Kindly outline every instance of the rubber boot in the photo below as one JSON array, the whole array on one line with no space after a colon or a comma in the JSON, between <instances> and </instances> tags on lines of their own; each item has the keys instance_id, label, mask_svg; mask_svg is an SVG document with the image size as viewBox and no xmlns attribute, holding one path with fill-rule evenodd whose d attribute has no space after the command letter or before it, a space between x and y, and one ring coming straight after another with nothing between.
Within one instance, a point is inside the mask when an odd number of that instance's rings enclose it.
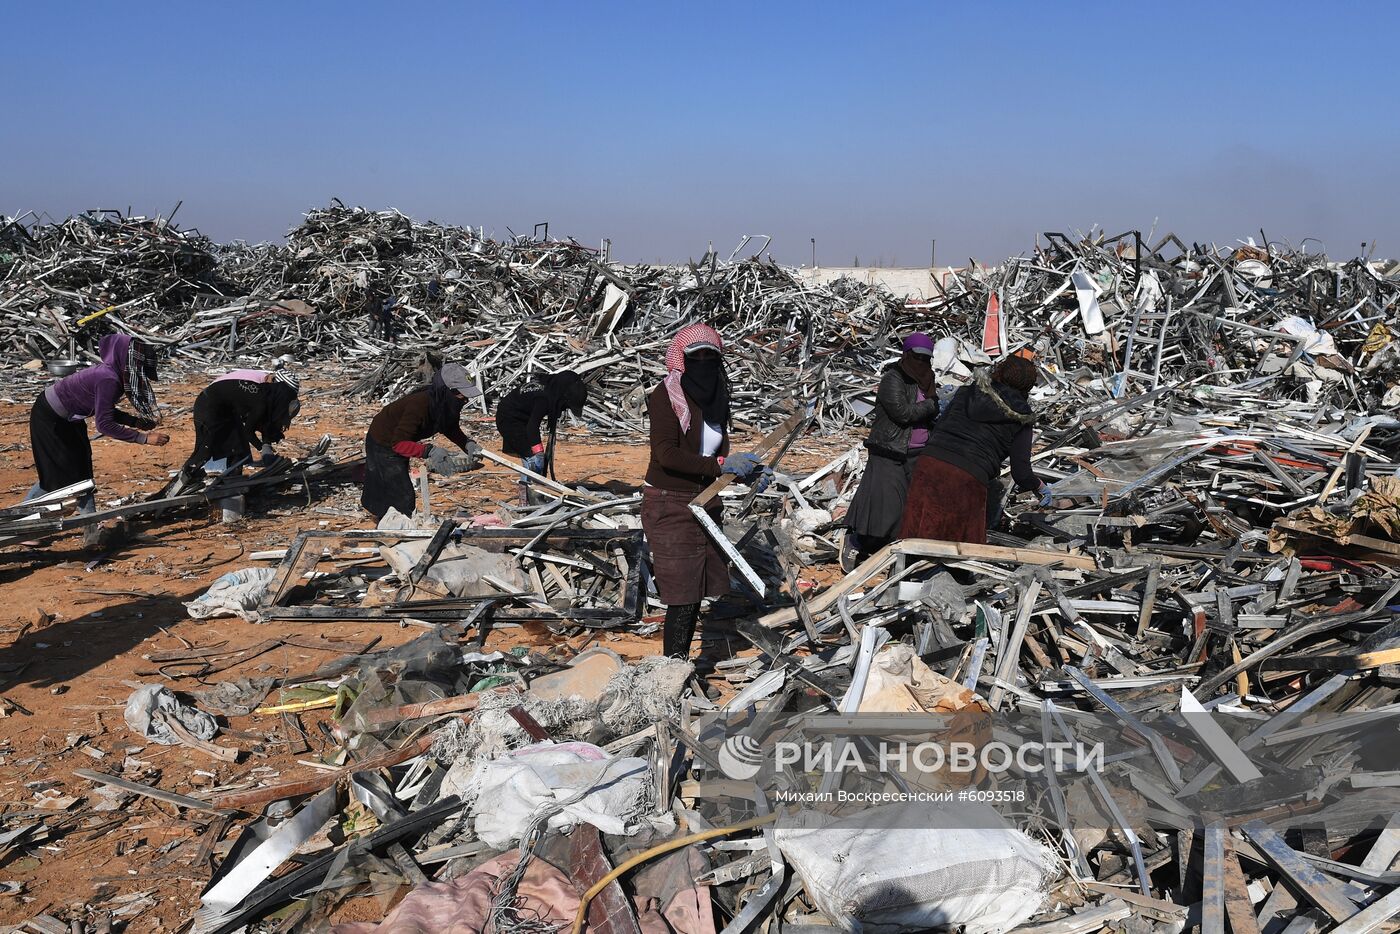
<instances>
[{"instance_id":1,"label":"rubber boot","mask_svg":"<svg viewBox=\"0 0 1400 934\"><path fill-rule=\"evenodd\" d=\"M700 603L668 606L663 629L663 651L665 656L674 658L689 659L691 646L694 636L700 608Z\"/></svg>"}]
</instances>

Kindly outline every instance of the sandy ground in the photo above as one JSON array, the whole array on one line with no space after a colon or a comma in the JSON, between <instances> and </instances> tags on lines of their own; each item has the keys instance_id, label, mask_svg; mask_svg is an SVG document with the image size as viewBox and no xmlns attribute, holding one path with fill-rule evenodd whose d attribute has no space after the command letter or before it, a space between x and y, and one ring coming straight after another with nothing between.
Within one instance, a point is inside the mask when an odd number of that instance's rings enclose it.
<instances>
[{"instance_id":1,"label":"sandy ground","mask_svg":"<svg viewBox=\"0 0 1400 934\"><path fill-rule=\"evenodd\" d=\"M382 649L410 640L423 631L390 624L249 624L236 619L191 620L182 607L224 572L258 564L246 557L255 551L283 547L301 530L362 528L369 519L358 507L358 487L345 485L250 498L248 517L238 527L224 527L203 511L140 523L136 541L94 564L75 533L34 548L0 547L0 743L2 831L42 820L52 838L0 853L0 923L16 923L44 912L66 919L81 917L85 903L110 908L123 897L147 892L155 902L127 919L131 931L174 930L193 913L213 865L236 837L241 821L222 829L212 815L191 813L141 797L109 810L93 784L71 774L80 768L111 772L184 794L255 778L267 783L309 777L313 769L299 763L335 749L317 724L330 718L320 711L301 715L313 751L291 756L273 716L234 717L218 742L245 750L238 764L221 763L186 748L154 745L126 728L122 706L135 684L162 680L146 655L195 647L243 647L283 635L351 641L380 637ZM189 408L198 387L185 384L160 388L172 444L161 449L98 439L93 448L101 506L120 496L145 495L159 488L193 447ZM308 383L303 413L280 450L292 454L331 434L342 457L356 453L375 406ZM560 478L639 482L647 459L643 443L596 442L576 432L562 440L557 469ZM37 388L24 387L0 402L0 502L17 502L35 479L28 443L27 414ZM513 472L485 469L434 484L434 504L487 513L517 495ZM209 681L306 673L334 654L283 646L211 677ZM660 634L598 633L591 637L630 658L660 651ZM493 632L486 649L549 644L557 639L541 625ZM791 468L816 465L851 442L799 442L786 463ZM493 425L477 413L467 427L487 448L500 449ZM382 909L372 902L352 905L350 916L377 918ZM200 690L194 678L169 683L176 690Z\"/></svg>"}]
</instances>

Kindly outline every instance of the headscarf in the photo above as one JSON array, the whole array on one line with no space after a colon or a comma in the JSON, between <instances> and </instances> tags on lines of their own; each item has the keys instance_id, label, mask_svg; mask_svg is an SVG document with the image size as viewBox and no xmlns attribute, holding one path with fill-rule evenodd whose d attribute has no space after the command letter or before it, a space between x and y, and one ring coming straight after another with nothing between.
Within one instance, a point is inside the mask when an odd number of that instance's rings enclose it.
<instances>
[{"instance_id":1,"label":"headscarf","mask_svg":"<svg viewBox=\"0 0 1400 934\"><path fill-rule=\"evenodd\" d=\"M917 383L925 398L931 398L936 391L935 377L931 365L931 359L934 348L933 342L926 333L917 332L908 336L902 343L903 353L898 364L904 373Z\"/></svg>"},{"instance_id":2,"label":"headscarf","mask_svg":"<svg viewBox=\"0 0 1400 934\"><path fill-rule=\"evenodd\" d=\"M127 353L126 370L123 379L126 394L140 417L153 424L160 424L160 414L152 385L158 378L158 352L156 348L139 341L132 340Z\"/></svg>"},{"instance_id":3,"label":"headscarf","mask_svg":"<svg viewBox=\"0 0 1400 934\"><path fill-rule=\"evenodd\" d=\"M436 434L458 423L465 399L479 394L476 385L468 377L465 369L461 364L449 363L436 372L429 387L429 414L432 421L432 433ZM454 389L465 398L459 399L453 394Z\"/></svg>"},{"instance_id":4,"label":"headscarf","mask_svg":"<svg viewBox=\"0 0 1400 934\"><path fill-rule=\"evenodd\" d=\"M565 410L572 411L576 417L581 415L588 396L587 386L577 372L570 370L566 370L547 376L541 387L548 405L547 418L547 426L549 433L553 434L562 415Z\"/></svg>"},{"instance_id":5,"label":"headscarf","mask_svg":"<svg viewBox=\"0 0 1400 934\"><path fill-rule=\"evenodd\" d=\"M547 439L545 455L545 471L549 477L554 478L554 462L555 436L559 420L566 409L571 411L577 416L581 416L588 394L587 386L575 371L565 370L546 377L540 386L547 404L545 432Z\"/></svg>"},{"instance_id":6,"label":"headscarf","mask_svg":"<svg viewBox=\"0 0 1400 934\"><path fill-rule=\"evenodd\" d=\"M664 383L671 406L679 421L682 433L688 433L690 429L690 415L686 395L690 396L701 408L706 420L726 424L728 420L729 403L727 386L721 364L706 368L697 361L687 361L686 352L704 348L712 349L723 354L723 339L715 329L702 323L695 323L681 329L669 345L665 359L667 373ZM721 419L711 419L710 411L723 415ZM692 376L691 380L684 380L688 372ZM696 398L697 393L707 398Z\"/></svg>"},{"instance_id":7,"label":"headscarf","mask_svg":"<svg viewBox=\"0 0 1400 934\"><path fill-rule=\"evenodd\" d=\"M282 440L294 419L300 411L299 390L299 382L289 374L278 372L269 376L263 387L263 392L267 394L267 416L268 426L263 433L266 441L273 442Z\"/></svg>"}]
</instances>

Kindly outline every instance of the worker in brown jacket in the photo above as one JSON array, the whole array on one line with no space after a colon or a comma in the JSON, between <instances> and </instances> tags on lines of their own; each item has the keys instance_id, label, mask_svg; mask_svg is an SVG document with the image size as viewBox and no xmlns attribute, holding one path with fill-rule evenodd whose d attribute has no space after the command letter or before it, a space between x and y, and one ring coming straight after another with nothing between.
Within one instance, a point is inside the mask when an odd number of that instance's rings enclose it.
<instances>
[{"instance_id":1,"label":"worker in brown jacket","mask_svg":"<svg viewBox=\"0 0 1400 934\"><path fill-rule=\"evenodd\" d=\"M650 549L653 578L661 601L668 606L664 627L664 654L669 657L688 658L702 599L726 595L730 588L726 556L709 538L687 504L723 473L734 473L741 481L754 477L766 485L765 468L752 453L728 456L729 391L721 359L723 343L719 333L705 324L692 324L681 330L673 340L666 355L667 377L649 394L647 404L650 423L650 459L643 492L642 523ZM721 519L722 507L717 497L706 509L718 524Z\"/></svg>"},{"instance_id":2,"label":"worker in brown jacket","mask_svg":"<svg viewBox=\"0 0 1400 934\"><path fill-rule=\"evenodd\" d=\"M435 373L430 384L387 405L373 418L365 440L366 464L361 504L379 521L392 507L407 517L414 513L414 487L409 475L409 458L421 458L430 471L449 476L479 465L479 447L469 440L460 427L460 415L467 398L480 394L462 366L449 363ZM455 456L445 449L424 443L437 434L442 434L465 452L467 460Z\"/></svg>"}]
</instances>

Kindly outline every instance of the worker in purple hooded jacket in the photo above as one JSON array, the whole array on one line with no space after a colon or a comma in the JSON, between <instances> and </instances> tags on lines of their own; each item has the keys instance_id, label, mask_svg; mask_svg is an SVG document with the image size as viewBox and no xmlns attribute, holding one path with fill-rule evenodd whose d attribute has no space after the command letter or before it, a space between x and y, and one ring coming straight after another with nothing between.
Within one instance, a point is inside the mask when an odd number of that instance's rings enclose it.
<instances>
[{"instance_id":1,"label":"worker in purple hooded jacket","mask_svg":"<svg viewBox=\"0 0 1400 934\"><path fill-rule=\"evenodd\" d=\"M39 479L27 496L28 500L93 478L92 452L86 420L92 418L98 433L122 442L163 446L171 440L166 433L153 430L160 421L152 384L157 377L157 356L155 349L124 334L104 335L99 344L100 363L78 371L48 386L34 402L30 417L31 446ZM95 497L90 491L81 498L78 506L83 513L95 511ZM115 407L125 395L137 414L122 412Z\"/></svg>"}]
</instances>

